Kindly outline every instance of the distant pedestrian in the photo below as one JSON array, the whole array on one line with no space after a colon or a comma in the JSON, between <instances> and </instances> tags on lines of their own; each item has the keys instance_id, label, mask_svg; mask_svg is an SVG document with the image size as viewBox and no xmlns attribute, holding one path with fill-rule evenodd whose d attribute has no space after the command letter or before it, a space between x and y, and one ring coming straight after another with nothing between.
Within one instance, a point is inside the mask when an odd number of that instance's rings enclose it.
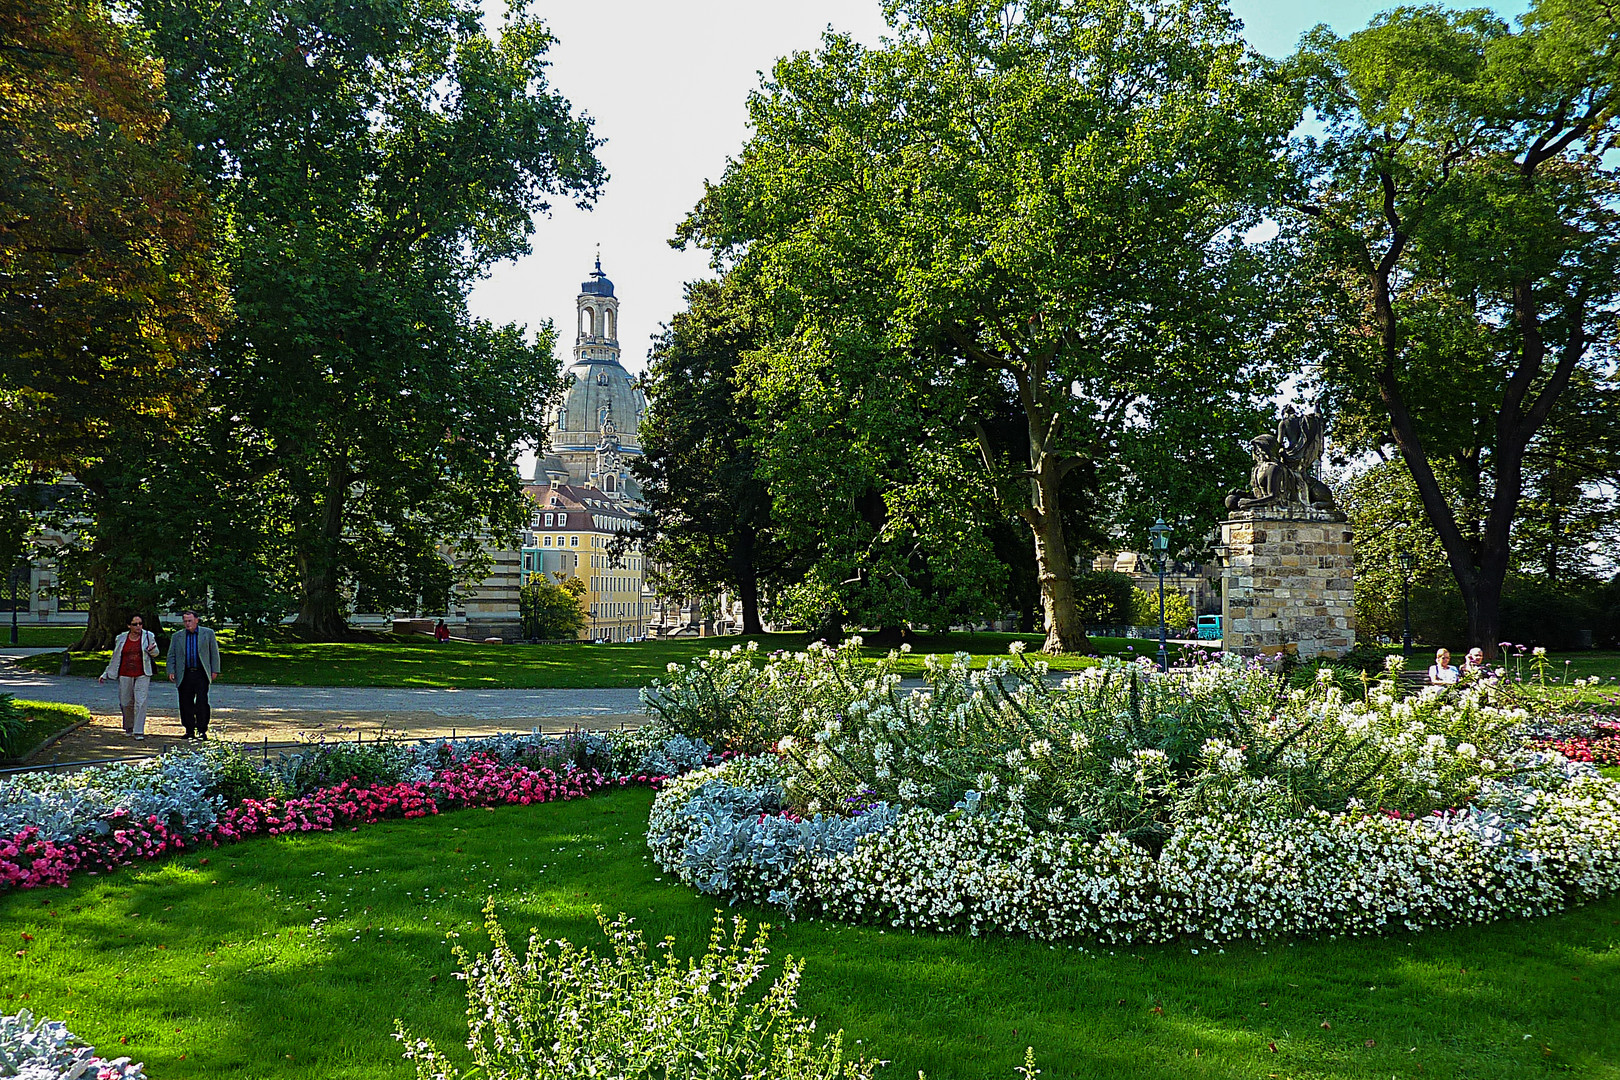
<instances>
[{"instance_id":1,"label":"distant pedestrian","mask_svg":"<svg viewBox=\"0 0 1620 1080\"><path fill-rule=\"evenodd\" d=\"M210 719L209 688L221 671L220 655L215 634L210 628L201 625L194 609L182 613L183 630L172 636L167 657L168 679L178 685L179 709L184 730L183 738L206 739Z\"/></svg>"},{"instance_id":2,"label":"distant pedestrian","mask_svg":"<svg viewBox=\"0 0 1620 1080\"><path fill-rule=\"evenodd\" d=\"M136 615L131 618L128 629L116 637L107 669L98 679L98 684L104 684L109 678L117 680L124 732L138 739L145 739L145 725L150 683L153 669L151 660L159 653L155 635L145 630L143 617Z\"/></svg>"},{"instance_id":3,"label":"distant pedestrian","mask_svg":"<svg viewBox=\"0 0 1620 1080\"><path fill-rule=\"evenodd\" d=\"M444 620L440 618L434 630L434 635L436 642L441 644L449 640L451 636L449 628Z\"/></svg>"},{"instance_id":4,"label":"distant pedestrian","mask_svg":"<svg viewBox=\"0 0 1620 1080\"><path fill-rule=\"evenodd\" d=\"M1446 647L1437 650L1435 664L1430 667L1428 673L1428 684L1434 686L1453 685L1459 681L1461 674L1451 661L1451 655Z\"/></svg>"}]
</instances>

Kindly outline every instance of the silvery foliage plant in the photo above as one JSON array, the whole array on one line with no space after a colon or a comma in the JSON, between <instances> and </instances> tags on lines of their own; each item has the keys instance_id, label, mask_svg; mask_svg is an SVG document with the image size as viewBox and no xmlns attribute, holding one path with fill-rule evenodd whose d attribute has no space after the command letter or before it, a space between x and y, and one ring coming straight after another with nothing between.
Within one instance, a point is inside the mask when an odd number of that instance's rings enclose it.
<instances>
[{"instance_id":1,"label":"silvery foliage plant","mask_svg":"<svg viewBox=\"0 0 1620 1080\"><path fill-rule=\"evenodd\" d=\"M0 1077L16 1077L25 1080L146 1080L142 1064L132 1064L127 1057L107 1060L95 1056L94 1050L75 1037L62 1022L41 1018L36 1020L27 1009L13 1015L0 1015Z\"/></svg>"},{"instance_id":2,"label":"silvery foliage plant","mask_svg":"<svg viewBox=\"0 0 1620 1080\"><path fill-rule=\"evenodd\" d=\"M699 772L672 782L655 804L649 823L648 844L660 866L704 893L779 905L792 915L805 888L796 871L817 859L853 852L860 838L881 832L896 824L897 810L886 802L866 803L851 814L815 814L806 818L784 813L787 808L778 760L772 757L751 757Z\"/></svg>"},{"instance_id":3,"label":"silvery foliage plant","mask_svg":"<svg viewBox=\"0 0 1620 1080\"><path fill-rule=\"evenodd\" d=\"M781 976L761 995L749 991L768 966L767 928L762 926L749 942L744 920L734 919L730 935L717 915L706 954L683 963L674 955L672 937L658 943L664 955L652 960L643 936L623 914L610 922L597 909L597 919L611 946L608 955L564 940L544 941L531 935L523 958L511 948L490 901L485 908L485 925L493 946L489 955L470 955L457 943L453 948L468 995L468 1040L475 1069L464 1073L429 1040L414 1037L396 1022L396 1036L406 1045L405 1056L416 1062L418 1080L458 1080L463 1076L501 1077L507 1080L556 1080L579 1077L769 1077L773 1080L872 1080L873 1064L843 1059L841 1031L817 1040L814 1021L797 1014L796 998L804 963L788 961Z\"/></svg>"},{"instance_id":4,"label":"silvery foliage plant","mask_svg":"<svg viewBox=\"0 0 1620 1080\"><path fill-rule=\"evenodd\" d=\"M211 828L224 808L222 800L210 792L216 780L212 758L204 752L173 751L153 761L96 766L71 773L22 773L0 781L0 836L12 836L29 826L37 827L42 837L60 844L89 833L105 834L110 827L107 821L120 811L136 821L152 817L165 824L179 823L189 834Z\"/></svg>"}]
</instances>

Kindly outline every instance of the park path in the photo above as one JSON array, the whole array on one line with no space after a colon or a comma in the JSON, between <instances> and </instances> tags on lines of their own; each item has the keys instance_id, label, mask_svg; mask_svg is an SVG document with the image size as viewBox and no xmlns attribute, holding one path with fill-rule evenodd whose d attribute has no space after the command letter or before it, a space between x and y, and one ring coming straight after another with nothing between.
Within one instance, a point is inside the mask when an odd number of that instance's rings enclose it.
<instances>
[{"instance_id":1,"label":"park path","mask_svg":"<svg viewBox=\"0 0 1620 1080\"><path fill-rule=\"evenodd\" d=\"M294 741L300 738L370 738L383 731L409 738L540 730L553 731L638 724L644 720L637 689L442 689L262 686L220 681L211 688L211 735L252 745ZM115 684L98 685L95 678L47 675L18 668L14 660L40 650L2 648L0 652L0 692L19 698L85 706L96 719L65 737L29 762L33 765L151 754L180 742L177 694L168 682L154 682L148 708L147 740L140 741L123 734Z\"/></svg>"}]
</instances>

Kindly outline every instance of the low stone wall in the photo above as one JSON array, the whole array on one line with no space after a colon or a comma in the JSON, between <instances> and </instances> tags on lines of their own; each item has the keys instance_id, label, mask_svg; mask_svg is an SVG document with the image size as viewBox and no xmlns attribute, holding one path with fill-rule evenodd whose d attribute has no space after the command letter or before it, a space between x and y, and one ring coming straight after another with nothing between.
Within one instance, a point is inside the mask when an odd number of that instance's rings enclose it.
<instances>
[{"instance_id":1,"label":"low stone wall","mask_svg":"<svg viewBox=\"0 0 1620 1080\"><path fill-rule=\"evenodd\" d=\"M1227 553L1223 607L1224 649L1249 654L1297 653L1301 658L1341 656L1355 646L1353 531L1348 524L1324 513L1297 510L1288 515L1260 510L1239 513L1221 523L1222 541Z\"/></svg>"}]
</instances>

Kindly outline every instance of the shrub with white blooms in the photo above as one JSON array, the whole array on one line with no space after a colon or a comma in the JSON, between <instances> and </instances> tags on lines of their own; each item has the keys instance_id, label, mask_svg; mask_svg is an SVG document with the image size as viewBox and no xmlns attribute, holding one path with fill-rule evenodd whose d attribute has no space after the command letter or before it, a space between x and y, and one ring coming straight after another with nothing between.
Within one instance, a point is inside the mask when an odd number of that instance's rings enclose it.
<instances>
[{"instance_id":1,"label":"shrub with white blooms","mask_svg":"<svg viewBox=\"0 0 1620 1080\"><path fill-rule=\"evenodd\" d=\"M413 1037L400 1025L396 1031L421 1080L456 1080L467 1075L512 1080L560 1080L564 1078L709 1077L719 1080L769 1077L773 1080L871 1080L875 1063L844 1059L841 1031L816 1040L814 1021L797 1013L796 997L804 965L789 958L781 976L759 997L748 992L767 967L767 927L762 925L748 942L745 921L735 918L729 938L717 914L706 954L683 965L673 953L673 937L658 943L665 955L652 961L642 935L623 914L610 922L597 909L597 918L612 947L608 956L563 940L544 942L531 933L525 957L516 956L489 902L484 912L493 947L490 955L471 956L457 944L455 952L468 993L469 1049L476 1067L467 1073L455 1067L430 1040Z\"/></svg>"},{"instance_id":2,"label":"shrub with white blooms","mask_svg":"<svg viewBox=\"0 0 1620 1080\"><path fill-rule=\"evenodd\" d=\"M1485 686L1401 699L1391 678L1352 701L1331 679L1294 691L1251 664L1228 661L1165 676L1139 665L1104 664L1052 688L1041 665L1020 660L970 672L965 657L930 663L925 688L907 691L889 671L858 669L848 651L818 650L793 658L790 671L821 670L777 737L777 751L688 775L659 793L649 823L649 844L660 865L707 893L779 903L791 912L898 927L1138 942L1193 936L1215 941L1295 934L1382 933L1549 912L1620 889L1620 787L1586 766L1523 747L1524 710L1505 706ZM758 679L781 688L772 663ZM715 654L710 663L725 665L737 654Z\"/></svg>"}]
</instances>

